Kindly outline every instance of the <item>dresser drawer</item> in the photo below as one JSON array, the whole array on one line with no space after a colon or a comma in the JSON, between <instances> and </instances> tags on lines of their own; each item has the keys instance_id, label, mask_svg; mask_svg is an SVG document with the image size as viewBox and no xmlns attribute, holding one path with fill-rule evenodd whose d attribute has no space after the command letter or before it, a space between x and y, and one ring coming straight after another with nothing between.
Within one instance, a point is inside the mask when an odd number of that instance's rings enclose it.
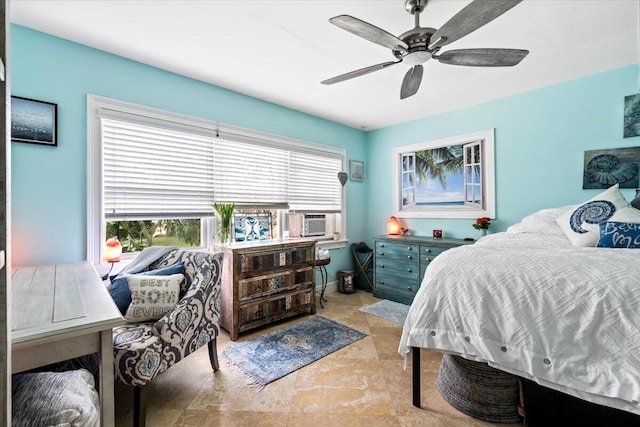
<instances>
[{"instance_id":1,"label":"dresser drawer","mask_svg":"<svg viewBox=\"0 0 640 427\"><path fill-rule=\"evenodd\" d=\"M411 292L415 293L419 287L419 281L417 275L414 277L402 277L385 273L381 274L377 273L375 278L375 282L376 288L379 286Z\"/></svg>"},{"instance_id":2,"label":"dresser drawer","mask_svg":"<svg viewBox=\"0 0 640 427\"><path fill-rule=\"evenodd\" d=\"M412 280L419 280L419 269L417 263L409 264L405 266L401 266L394 263L385 264L384 262L376 265L375 275L381 275L392 276L405 279Z\"/></svg>"},{"instance_id":3,"label":"dresser drawer","mask_svg":"<svg viewBox=\"0 0 640 427\"><path fill-rule=\"evenodd\" d=\"M418 287L408 286L405 282L402 288L397 281L394 285L384 281L384 283L376 283L375 297L391 300L409 305L413 300L417 291Z\"/></svg>"},{"instance_id":4,"label":"dresser drawer","mask_svg":"<svg viewBox=\"0 0 640 427\"><path fill-rule=\"evenodd\" d=\"M384 242L376 242L376 258L381 259L386 258L398 260L415 261L419 259L419 245L415 244L404 244Z\"/></svg>"},{"instance_id":5,"label":"dresser drawer","mask_svg":"<svg viewBox=\"0 0 640 427\"><path fill-rule=\"evenodd\" d=\"M243 301L255 298L289 290L302 285L307 285L311 286L313 279L313 267L308 267L298 270L290 270L238 280L238 300Z\"/></svg>"},{"instance_id":6,"label":"dresser drawer","mask_svg":"<svg viewBox=\"0 0 640 427\"><path fill-rule=\"evenodd\" d=\"M239 322L241 330L251 329L248 324L255 322L265 325L266 321L271 321L286 317L287 313L308 309L308 307L314 304L313 289L309 289L283 295L279 298L239 306Z\"/></svg>"},{"instance_id":7,"label":"dresser drawer","mask_svg":"<svg viewBox=\"0 0 640 427\"><path fill-rule=\"evenodd\" d=\"M267 252L268 251L238 254L237 264L238 272L248 274L263 274L265 270L280 268L286 268L296 266L307 263L311 265L315 257L312 246L303 246L305 247L290 248Z\"/></svg>"}]
</instances>

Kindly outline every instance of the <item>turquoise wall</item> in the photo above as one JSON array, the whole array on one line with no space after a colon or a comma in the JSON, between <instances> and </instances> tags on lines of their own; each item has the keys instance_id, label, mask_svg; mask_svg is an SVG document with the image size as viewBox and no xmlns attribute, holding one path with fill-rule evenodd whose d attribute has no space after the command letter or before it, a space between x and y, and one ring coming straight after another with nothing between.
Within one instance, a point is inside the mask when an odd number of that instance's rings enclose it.
<instances>
[{"instance_id":1,"label":"turquoise wall","mask_svg":"<svg viewBox=\"0 0 640 427\"><path fill-rule=\"evenodd\" d=\"M622 138L624 96L638 92L638 68L634 65L459 110L373 131L367 133L100 51L18 26L11 25L11 74L13 95L58 103L58 148L12 142L12 257L15 265L83 260L86 252L86 94L90 93L304 140L347 148L347 159L366 160L366 181L347 183L348 238L351 242L366 241L371 245L374 235L383 234L387 218L392 214L391 154L394 147L493 128L496 136L496 184L497 218L491 230L500 232L530 213L542 208L581 202L597 194L597 190L582 190L583 152L592 149L640 146L639 138ZM406 224L413 234L430 235L433 228L443 229L447 237L476 237L477 232L470 226L473 220L407 219ZM334 277L337 270L353 267L349 250L333 250L329 272ZM633 198L633 190L624 190L628 199Z\"/></svg>"},{"instance_id":2,"label":"turquoise wall","mask_svg":"<svg viewBox=\"0 0 640 427\"><path fill-rule=\"evenodd\" d=\"M129 60L16 25L11 25L11 89L13 95L58 103L58 148L20 143L12 143L11 173L12 255L14 265L23 265L84 260L86 255L86 178L87 174L86 123L86 95L90 93L293 138L345 148L349 159L364 159L366 134L358 130ZM362 183L350 183L346 185L349 217L347 226L349 239L358 241L365 240L364 197L366 186ZM352 266L350 251L333 250L330 273Z\"/></svg>"},{"instance_id":3,"label":"turquoise wall","mask_svg":"<svg viewBox=\"0 0 640 427\"><path fill-rule=\"evenodd\" d=\"M582 190L584 150L640 146L640 137L623 138L623 119L624 97L638 92L638 66L633 65L471 107L370 132L367 139L369 172L368 177L368 215L367 234L372 244L372 236L385 233L386 222L392 212L392 151L395 147L493 128L495 132L496 219L492 225L492 231L502 231L528 214L540 209L582 202L596 195L600 190ZM478 232L472 228L473 219L405 219L404 221L413 234L431 236L434 228L443 229L445 236L454 238L477 237ZM629 201L635 194L634 190L622 190Z\"/></svg>"}]
</instances>

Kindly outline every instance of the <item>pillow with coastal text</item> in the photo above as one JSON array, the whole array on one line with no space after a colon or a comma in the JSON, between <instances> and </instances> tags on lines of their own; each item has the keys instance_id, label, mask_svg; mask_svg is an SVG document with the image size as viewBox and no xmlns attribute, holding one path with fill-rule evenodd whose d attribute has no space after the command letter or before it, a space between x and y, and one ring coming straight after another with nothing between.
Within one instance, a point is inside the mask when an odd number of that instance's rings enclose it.
<instances>
[{"instance_id":1,"label":"pillow with coastal text","mask_svg":"<svg viewBox=\"0 0 640 427\"><path fill-rule=\"evenodd\" d=\"M128 276L127 280L131 293L131 302L124 316L125 320L131 323L138 323L153 320L158 320L175 307L178 302L180 289L180 285L184 278L184 274L174 274L167 276L154 276L132 275Z\"/></svg>"},{"instance_id":2,"label":"pillow with coastal text","mask_svg":"<svg viewBox=\"0 0 640 427\"><path fill-rule=\"evenodd\" d=\"M599 238L597 243L597 247L612 248L640 248L640 223L633 223L606 221L604 221L599 224Z\"/></svg>"}]
</instances>

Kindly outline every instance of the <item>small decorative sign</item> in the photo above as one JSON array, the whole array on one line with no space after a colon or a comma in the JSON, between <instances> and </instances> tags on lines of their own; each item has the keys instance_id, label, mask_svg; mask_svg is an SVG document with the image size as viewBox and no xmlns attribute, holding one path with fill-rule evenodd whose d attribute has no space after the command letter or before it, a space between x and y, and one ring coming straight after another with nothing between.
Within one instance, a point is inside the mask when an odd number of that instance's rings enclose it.
<instances>
[{"instance_id":1,"label":"small decorative sign","mask_svg":"<svg viewBox=\"0 0 640 427\"><path fill-rule=\"evenodd\" d=\"M11 140L17 142L33 143L51 146L57 146L57 104L29 99L20 97L11 96Z\"/></svg>"}]
</instances>

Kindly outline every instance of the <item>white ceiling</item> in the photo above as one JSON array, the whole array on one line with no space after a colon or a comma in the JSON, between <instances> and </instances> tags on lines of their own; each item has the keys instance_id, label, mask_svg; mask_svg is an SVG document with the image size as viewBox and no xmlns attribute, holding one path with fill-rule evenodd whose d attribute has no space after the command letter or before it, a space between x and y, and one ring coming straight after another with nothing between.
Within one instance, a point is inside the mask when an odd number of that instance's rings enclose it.
<instances>
[{"instance_id":1,"label":"white ceiling","mask_svg":"<svg viewBox=\"0 0 640 427\"><path fill-rule=\"evenodd\" d=\"M405 100L399 100L400 85L408 66L401 64L364 76L330 86L320 85L322 80L350 71L394 59L389 50L360 38L329 23L327 19L340 14L349 14L398 35L413 27L414 17L404 10L404 0L312 1L189 1L15 0L10 3L10 21L18 24L320 117L361 129L375 129L480 103L638 62L639 48L638 22L640 13L638 0L526 0L484 27L442 49L441 53L451 49L483 47L528 49L530 53L518 66L503 68L482 68L451 66L431 60L424 65L424 78L418 94ZM421 26L438 28L467 4L470 0L430 0L421 17Z\"/></svg>"}]
</instances>

